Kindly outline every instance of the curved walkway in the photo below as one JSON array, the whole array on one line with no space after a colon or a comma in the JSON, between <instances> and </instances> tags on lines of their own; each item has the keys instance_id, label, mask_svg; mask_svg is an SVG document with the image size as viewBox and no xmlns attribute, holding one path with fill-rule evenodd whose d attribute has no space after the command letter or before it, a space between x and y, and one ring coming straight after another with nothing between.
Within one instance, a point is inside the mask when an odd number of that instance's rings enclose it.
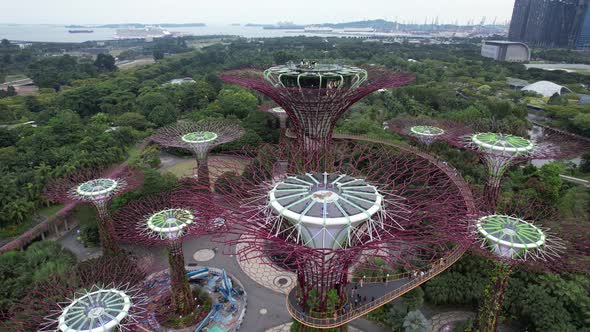
<instances>
[{"instance_id":1,"label":"curved walkway","mask_svg":"<svg viewBox=\"0 0 590 332\"><path fill-rule=\"evenodd\" d=\"M339 327L361 317L370 312L390 302L426 282L444 271L461 258L466 248L458 245L444 260L441 264L435 264L429 271L421 271L414 277L407 273L389 277L385 282L382 277L377 280L370 280L364 279L363 286L356 290L361 297L361 302L350 310L336 317L324 318L311 317L299 306L295 288L290 291L286 299L288 311L293 318L305 325L315 328L323 329ZM467 184L454 168L430 155L419 151L413 148L399 145L389 141L374 137L344 134L334 134L333 138L363 141L387 145L417 155L430 161L446 174L457 187L464 198L468 214L474 214L476 210L475 201ZM348 298L353 298L351 284L347 288Z\"/></svg>"},{"instance_id":2,"label":"curved walkway","mask_svg":"<svg viewBox=\"0 0 590 332\"><path fill-rule=\"evenodd\" d=\"M420 271L424 273L412 278L407 274L402 274L391 278L387 282L383 282L381 277L381 282L370 283L370 281L365 282L357 291L363 300L360 305L345 313L332 318L318 318L307 315L305 313L299 305L297 300L296 289L291 290L287 297L287 307L291 316L302 324L319 329L335 328L348 323L390 302L417 287L446 270L458 260L465 253L465 248L457 246L445 260L443 264L438 264L428 271ZM352 289L350 284L347 288L348 298L352 298Z\"/></svg>"}]
</instances>

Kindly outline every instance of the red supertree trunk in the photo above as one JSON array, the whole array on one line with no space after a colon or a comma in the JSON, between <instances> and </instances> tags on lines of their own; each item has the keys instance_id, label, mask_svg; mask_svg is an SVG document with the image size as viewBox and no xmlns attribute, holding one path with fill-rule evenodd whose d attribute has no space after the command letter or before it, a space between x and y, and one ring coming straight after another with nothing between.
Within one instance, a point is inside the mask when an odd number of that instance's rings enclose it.
<instances>
[{"instance_id":1,"label":"red supertree trunk","mask_svg":"<svg viewBox=\"0 0 590 332\"><path fill-rule=\"evenodd\" d=\"M170 270L171 286L171 303L174 311L183 316L191 313L195 307L195 302L187 276L182 246L181 241L172 241L168 246L168 253Z\"/></svg>"}]
</instances>

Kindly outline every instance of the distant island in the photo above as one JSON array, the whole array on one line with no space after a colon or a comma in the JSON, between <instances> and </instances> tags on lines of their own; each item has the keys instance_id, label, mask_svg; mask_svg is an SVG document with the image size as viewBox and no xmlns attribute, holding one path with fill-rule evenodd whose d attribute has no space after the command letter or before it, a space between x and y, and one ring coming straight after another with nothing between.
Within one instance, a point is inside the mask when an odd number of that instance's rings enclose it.
<instances>
[{"instance_id":1,"label":"distant island","mask_svg":"<svg viewBox=\"0 0 590 332\"><path fill-rule=\"evenodd\" d=\"M251 23L244 25L248 27L261 27L265 29L283 29L288 30L299 29L303 29L312 27L317 29L319 27L323 28L342 29L363 29L386 30L390 30L402 27L406 27L413 28L427 26L431 26L434 24L403 24L398 22L383 20L385 19L377 19L373 20L368 20L338 23L321 23L302 25L289 22L279 22L275 24L257 24ZM447 28L462 27L465 25L446 24L442 24L439 27Z\"/></svg>"},{"instance_id":2,"label":"distant island","mask_svg":"<svg viewBox=\"0 0 590 332\"><path fill-rule=\"evenodd\" d=\"M88 25L67 25L64 27L72 29L91 28L111 28L115 29L120 28L127 28L131 27L136 28L144 28L148 26L158 26L167 28L184 27L204 27L207 25L204 23L170 23L152 24L130 23L123 23L119 24L115 24L95 25L90 26Z\"/></svg>"}]
</instances>

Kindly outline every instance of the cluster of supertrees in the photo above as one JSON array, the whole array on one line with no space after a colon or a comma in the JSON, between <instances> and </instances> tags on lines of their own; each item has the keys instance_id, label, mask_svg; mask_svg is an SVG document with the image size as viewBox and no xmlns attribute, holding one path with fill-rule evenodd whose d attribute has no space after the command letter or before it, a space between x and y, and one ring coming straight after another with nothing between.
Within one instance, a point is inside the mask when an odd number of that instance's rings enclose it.
<instances>
[{"instance_id":1,"label":"cluster of supertrees","mask_svg":"<svg viewBox=\"0 0 590 332\"><path fill-rule=\"evenodd\" d=\"M465 125L442 120L427 118L418 118L402 117L390 123L390 129L400 134L413 138L428 146L437 141L445 141L459 148L468 150L476 154L484 164L487 177L483 195L487 209L494 209L497 204L501 188L501 182L508 169L515 165L536 160L545 160L552 159L561 160L573 157L590 147L588 143L574 136L547 129L540 135L532 139L504 133L477 132Z\"/></svg>"},{"instance_id":2,"label":"cluster of supertrees","mask_svg":"<svg viewBox=\"0 0 590 332\"><path fill-rule=\"evenodd\" d=\"M470 238L474 243L473 249L496 262L496 268L482 298L474 328L475 331L496 331L503 298L511 275L516 267L521 267L539 271L570 272L588 272L589 266L590 242L587 225L574 225L562 224L555 220L557 212L535 202L510 202L498 208L498 202L502 177L511 166L537 159L565 159L570 158L588 148L588 144L574 136L546 129L542 135L531 139L508 134L475 132L469 127L447 121L425 118L400 117L390 124L390 129L405 136L411 137L428 146L437 141L445 141L457 147L469 150L477 154L485 165L487 181L480 200L478 216L470 222L471 234ZM554 236L552 229L561 237ZM546 227L539 225L540 221Z\"/></svg>"},{"instance_id":3,"label":"cluster of supertrees","mask_svg":"<svg viewBox=\"0 0 590 332\"><path fill-rule=\"evenodd\" d=\"M551 134L535 140L502 134L478 133L449 122L426 119L404 118L390 124L390 129L411 137L427 148L440 139L477 153L486 166L489 178L484 192L485 204L478 206L466 191L459 173L431 156L413 148L354 142L331 142L332 132L337 121L351 105L376 90L404 85L414 80L413 76L376 67L367 68L302 61L261 71L247 70L230 71L221 76L224 81L249 87L269 97L279 106L266 104L260 108L278 117L283 131L290 120L296 139L276 145L262 145L251 155L248 165L231 158L210 165L218 170L210 172L207 157L213 147L239 139L245 131L229 120L210 120L197 123L182 122L160 129L151 140L165 147L186 149L194 153L198 164L196 177L183 178L173 190L132 201L111 215L108 203L114 198L141 185L141 174L126 167L107 175L106 171L81 172L48 184L47 195L52 201L92 203L98 211L100 235L104 256L52 281L65 287L49 291L34 292L8 322L15 331L45 330L62 331L106 330L132 328L143 319L145 303L139 287L146 276L133 260L126 259L118 241L134 245L165 246L169 252L170 296L159 305L165 314L190 316L196 304L186 273L182 245L184 239L213 233L229 254L234 254L236 244L246 244L236 253L240 259L259 259L274 266L288 267L297 273L297 286L287 297L290 308L298 311L297 317L307 316L325 319L333 311L331 294L337 294L336 306L341 307L347 302L347 288L359 266L390 272L426 270L451 256L473 247L499 261L498 270L489 288L491 296L484 298L476 324L479 331L492 331L496 328L499 309L512 268L521 262L554 270L568 257L564 267L584 266L589 247L587 239L573 236L558 240L544 228L534 225L522 211L496 210L501 177L509 166L529 160L570 156L579 145ZM222 214L226 219L221 229L219 219Z\"/></svg>"}]
</instances>

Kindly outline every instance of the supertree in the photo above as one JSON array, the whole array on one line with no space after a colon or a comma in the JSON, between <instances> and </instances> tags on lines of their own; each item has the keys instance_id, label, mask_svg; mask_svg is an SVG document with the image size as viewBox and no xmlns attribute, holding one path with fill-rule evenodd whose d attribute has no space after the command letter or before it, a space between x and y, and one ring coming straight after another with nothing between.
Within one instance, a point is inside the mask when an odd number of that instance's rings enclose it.
<instances>
[{"instance_id":1,"label":"supertree","mask_svg":"<svg viewBox=\"0 0 590 332\"><path fill-rule=\"evenodd\" d=\"M497 330L498 320L505 292L512 273L518 267L536 271L571 272L587 272L590 265L589 259L590 249L587 231L574 226L562 225L558 228L558 238L549 227L542 227L539 222L530 219L556 219L556 214L548 208L531 202L527 207L517 203L502 207L502 212L481 212L472 225L472 237L474 241L474 250L495 261L494 269L491 274L491 279L484 291L473 331L484 332L492 332ZM552 225L551 221L544 224ZM579 240L579 235L585 238Z\"/></svg>"},{"instance_id":2,"label":"supertree","mask_svg":"<svg viewBox=\"0 0 590 332\"><path fill-rule=\"evenodd\" d=\"M79 202L90 203L96 208L99 220L98 225L101 246L104 253L118 253L120 249L112 235L112 226L110 222L108 208L110 201L114 198L126 192L131 191L140 186L143 182L143 176L141 172L127 167L122 167L109 174L103 169L91 169L79 171L65 177L50 181L45 188L44 195L51 201L64 203Z\"/></svg>"},{"instance_id":3,"label":"supertree","mask_svg":"<svg viewBox=\"0 0 590 332\"><path fill-rule=\"evenodd\" d=\"M268 113L275 117L279 120L280 126L281 131L284 132L287 128L288 113L281 107L273 103L266 103L259 106L259 109L264 112Z\"/></svg>"},{"instance_id":4,"label":"supertree","mask_svg":"<svg viewBox=\"0 0 590 332\"><path fill-rule=\"evenodd\" d=\"M437 119L421 116L416 117L406 116L398 117L388 122L389 129L399 134L413 139L428 148L434 143L449 138L463 135L468 133L469 129L465 127L459 126L452 122L447 120Z\"/></svg>"},{"instance_id":5,"label":"supertree","mask_svg":"<svg viewBox=\"0 0 590 332\"><path fill-rule=\"evenodd\" d=\"M543 134L531 139L502 133L472 133L465 135L456 135L443 138L457 147L467 149L477 154L485 165L487 178L484 190L484 197L487 208L493 210L497 204L501 185L501 181L507 169L513 165L537 159L562 159L574 156L585 149L589 148L587 143L571 135L550 130L545 130ZM461 133L460 129L456 133Z\"/></svg>"},{"instance_id":6,"label":"supertree","mask_svg":"<svg viewBox=\"0 0 590 332\"><path fill-rule=\"evenodd\" d=\"M345 65L331 64L321 64L310 61L303 61L299 64L289 63L285 65L277 66L266 69L263 73L252 70L238 70L227 72L221 75L221 79L227 82L244 86L255 90L269 97L285 111L292 124L298 140L303 147L309 152L319 153L329 145L335 124L348 108L367 95L382 88L396 87L408 84L414 80L414 75L394 72L375 67L368 69Z\"/></svg>"},{"instance_id":7,"label":"supertree","mask_svg":"<svg viewBox=\"0 0 590 332\"><path fill-rule=\"evenodd\" d=\"M146 309L147 301L146 297L142 290L145 273L134 261L124 256L104 256L84 262L67 272L51 276L48 280L31 286L28 294L12 307L11 316L4 324L7 331L19 332L42 331L86 332L91 331L138 331L139 324L147 315Z\"/></svg>"},{"instance_id":8,"label":"supertree","mask_svg":"<svg viewBox=\"0 0 590 332\"><path fill-rule=\"evenodd\" d=\"M194 154L198 166L197 173L198 180L208 184L209 171L208 166L208 155L211 150L216 147L239 139L245 132L236 122L223 119L209 119L197 123L193 122L181 122L159 129L151 138L151 140L162 146L186 149L190 151Z\"/></svg>"},{"instance_id":9,"label":"supertree","mask_svg":"<svg viewBox=\"0 0 590 332\"><path fill-rule=\"evenodd\" d=\"M466 200L452 178L431 161L411 152L363 144L333 144L320 160L307 158L307 150L271 145L263 147L245 170L227 165L221 166L228 172L217 181L211 200L236 212L236 217L228 223L228 230L220 241L230 246L247 243L236 252L241 259L270 258L279 266L288 266L296 270L299 287L288 296L288 304L298 313L289 312L306 325L302 312L321 317L329 310L330 294L336 292L339 304L346 302L351 270L356 263L371 264L372 259L379 259L393 270L400 268L411 270L426 268L433 262L442 260L455 250L462 250L467 238L465 225L461 222L474 207Z\"/></svg>"},{"instance_id":10,"label":"supertree","mask_svg":"<svg viewBox=\"0 0 590 332\"><path fill-rule=\"evenodd\" d=\"M134 201L119 210L113 217L114 230L120 240L133 245L156 246L166 246L168 251L171 291L169 304L172 312L178 315L187 316L196 309L195 300L190 287L186 273L182 244L185 238L200 236L210 231L207 224L209 220L207 213L211 213L216 209L208 209L199 196L206 193L193 193L190 198L201 202L198 209L187 205L177 198L178 191L161 193ZM187 178L183 183L195 182Z\"/></svg>"}]
</instances>

